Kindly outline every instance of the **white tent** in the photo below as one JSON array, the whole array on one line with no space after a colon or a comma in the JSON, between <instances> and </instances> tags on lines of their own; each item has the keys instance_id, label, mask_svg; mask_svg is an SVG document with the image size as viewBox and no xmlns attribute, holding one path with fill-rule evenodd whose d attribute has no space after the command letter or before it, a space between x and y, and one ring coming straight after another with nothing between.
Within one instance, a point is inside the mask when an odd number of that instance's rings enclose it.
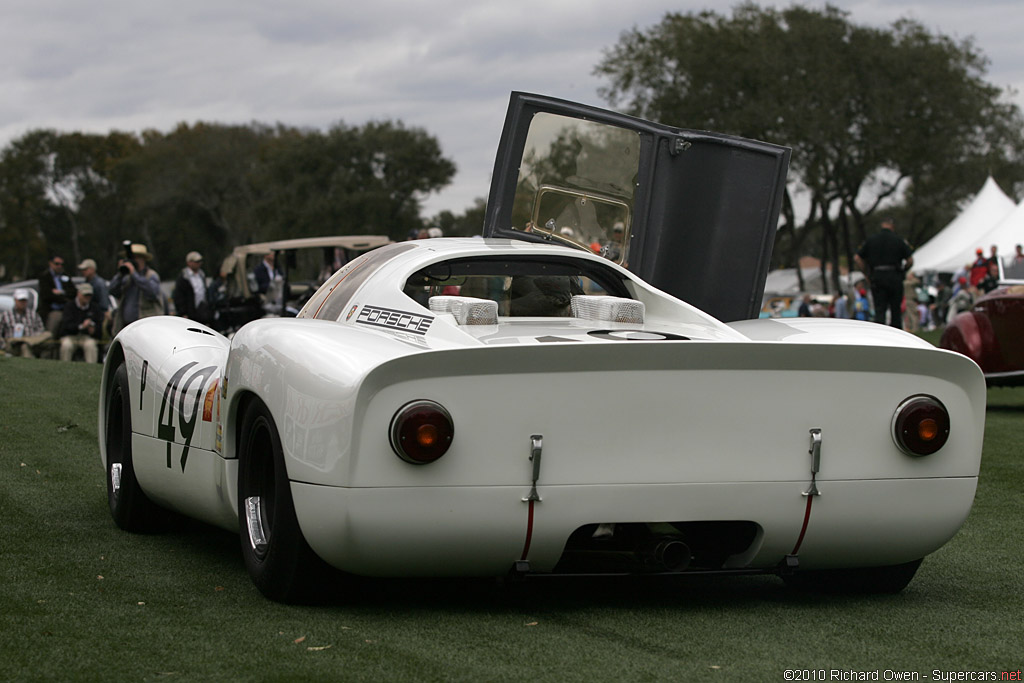
<instances>
[{"instance_id":1,"label":"white tent","mask_svg":"<svg viewBox=\"0 0 1024 683\"><path fill-rule=\"evenodd\" d=\"M1015 203L1001 190L992 177L989 177L981 190L956 218L931 239L913 252L913 272L920 274L928 271L943 272L953 272L974 260L976 248L982 247L987 251L992 241L985 236L1015 209ZM1000 247L1002 253L1012 253L1012 248L1006 252Z\"/></svg>"},{"instance_id":2,"label":"white tent","mask_svg":"<svg viewBox=\"0 0 1024 683\"><path fill-rule=\"evenodd\" d=\"M1014 255L1016 245L1024 243L1024 200L1018 205L979 240L979 246L985 249L985 257L989 256L989 249L991 245L997 246L997 254L1005 261ZM960 264L949 270L954 270L964 264ZM947 270L940 267L935 270L942 271Z\"/></svg>"}]
</instances>

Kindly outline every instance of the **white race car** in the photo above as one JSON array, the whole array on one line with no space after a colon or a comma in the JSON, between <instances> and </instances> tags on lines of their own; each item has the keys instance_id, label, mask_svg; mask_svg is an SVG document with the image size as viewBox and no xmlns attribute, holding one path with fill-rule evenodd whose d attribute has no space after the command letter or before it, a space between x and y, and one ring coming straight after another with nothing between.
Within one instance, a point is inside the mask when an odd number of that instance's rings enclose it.
<instances>
[{"instance_id":1,"label":"white race car","mask_svg":"<svg viewBox=\"0 0 1024 683\"><path fill-rule=\"evenodd\" d=\"M295 318L260 319L243 326L231 340L183 318L157 317L134 322L116 337L105 359L99 411L100 446L112 515L122 529L149 530L170 510L238 532L246 566L259 589L273 600L299 600L324 563L349 574L375 576L524 576L607 573L772 572L797 585L895 592L908 584L921 560L955 535L972 506L979 470L985 410L985 380L973 361L875 323L821 319L755 319L761 296L754 285L733 298L718 289L706 295L712 307L740 312L730 324L652 286L631 272L638 261L677 288L698 281L660 270L669 260L654 249L658 191L637 180L673 150L644 122L586 109L586 131L561 103L515 94L513 110L543 109L521 118L530 130L558 115L563 136L505 133L518 151L507 204L492 192L488 231L513 230L524 240L466 238L413 241L384 246L347 263L318 290ZM616 135L634 122L641 149L624 152ZM696 235L694 249L707 257L719 243ZM770 208L757 214L757 222L773 224Z\"/></svg>"}]
</instances>

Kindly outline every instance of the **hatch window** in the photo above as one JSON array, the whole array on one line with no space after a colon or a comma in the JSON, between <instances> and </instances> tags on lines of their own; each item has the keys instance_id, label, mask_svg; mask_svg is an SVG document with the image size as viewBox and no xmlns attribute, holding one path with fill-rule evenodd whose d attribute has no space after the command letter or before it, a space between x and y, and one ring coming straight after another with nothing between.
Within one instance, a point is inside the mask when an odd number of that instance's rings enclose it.
<instances>
[{"instance_id":1,"label":"hatch window","mask_svg":"<svg viewBox=\"0 0 1024 683\"><path fill-rule=\"evenodd\" d=\"M640 155L640 137L637 132L609 125L541 112L534 116L529 130L520 167L512 213L512 229L536 233L554 241L599 253L617 263L624 264L627 260Z\"/></svg>"}]
</instances>

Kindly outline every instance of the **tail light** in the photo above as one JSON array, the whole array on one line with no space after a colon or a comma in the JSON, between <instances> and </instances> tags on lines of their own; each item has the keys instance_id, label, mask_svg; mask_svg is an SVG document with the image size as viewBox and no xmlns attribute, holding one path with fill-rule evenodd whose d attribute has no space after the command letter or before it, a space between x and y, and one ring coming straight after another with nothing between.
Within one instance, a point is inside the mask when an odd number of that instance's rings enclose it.
<instances>
[{"instance_id":1,"label":"tail light","mask_svg":"<svg viewBox=\"0 0 1024 683\"><path fill-rule=\"evenodd\" d=\"M454 425L450 414L443 406L431 400L418 400L406 404L396 412L390 427L390 442L393 449L402 460L414 464L427 464L435 461L445 454L451 445L454 433Z\"/></svg>"},{"instance_id":2,"label":"tail light","mask_svg":"<svg viewBox=\"0 0 1024 683\"><path fill-rule=\"evenodd\" d=\"M945 444L949 436L950 424L949 414L942 403L934 397L925 395L916 395L904 400L897 409L893 419L893 438L900 449L905 453L912 456L925 456L936 452Z\"/></svg>"}]
</instances>

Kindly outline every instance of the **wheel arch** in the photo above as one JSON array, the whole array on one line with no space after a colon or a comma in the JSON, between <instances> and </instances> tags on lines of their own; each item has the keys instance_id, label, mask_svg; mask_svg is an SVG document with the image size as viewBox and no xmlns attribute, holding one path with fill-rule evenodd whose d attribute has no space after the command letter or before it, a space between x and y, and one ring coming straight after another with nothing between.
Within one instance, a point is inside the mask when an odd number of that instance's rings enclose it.
<instances>
[{"instance_id":1,"label":"wheel arch","mask_svg":"<svg viewBox=\"0 0 1024 683\"><path fill-rule=\"evenodd\" d=\"M987 361L994 351L993 347L994 339L990 322L986 315L973 311L968 311L956 316L944 331L940 340L940 346L968 357L985 370Z\"/></svg>"}]
</instances>

